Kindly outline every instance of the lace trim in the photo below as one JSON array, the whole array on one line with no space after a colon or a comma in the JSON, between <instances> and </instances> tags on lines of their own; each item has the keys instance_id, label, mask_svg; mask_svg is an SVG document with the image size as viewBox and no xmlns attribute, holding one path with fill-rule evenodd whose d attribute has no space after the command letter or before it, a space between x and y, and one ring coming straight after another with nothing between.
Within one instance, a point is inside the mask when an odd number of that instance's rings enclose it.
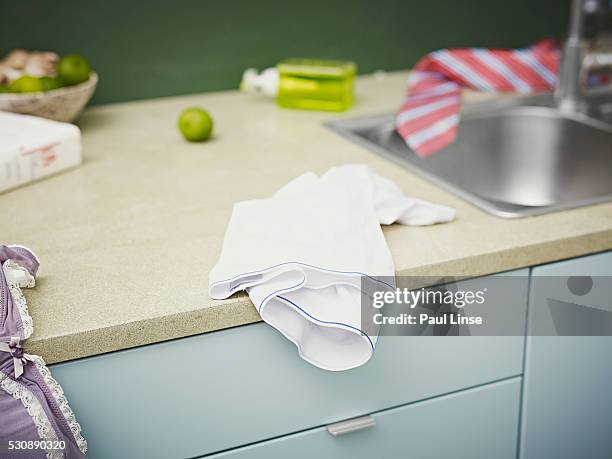
<instances>
[{"instance_id":1,"label":"lace trim","mask_svg":"<svg viewBox=\"0 0 612 459\"><path fill-rule=\"evenodd\" d=\"M35 364L45 383L49 388L63 415L81 452L85 454L87 450L87 442L83 437L81 433L81 427L77 420L75 415L69 404L59 383L53 378L42 357L35 355L29 355L29 357Z\"/></svg>"},{"instance_id":2,"label":"lace trim","mask_svg":"<svg viewBox=\"0 0 612 459\"><path fill-rule=\"evenodd\" d=\"M29 313L27 303L20 287L19 283L12 280L13 276L9 270L15 270L24 274L26 281L24 287L31 288L35 286L35 279L29 272L27 269L21 266L14 261L10 259L3 264L3 269L10 293L19 313L22 324L24 339L29 338L33 332L33 320Z\"/></svg>"},{"instance_id":3,"label":"lace trim","mask_svg":"<svg viewBox=\"0 0 612 459\"><path fill-rule=\"evenodd\" d=\"M47 415L39 401L27 388L18 382L10 378L2 372L0 372L0 387L14 398L20 401L36 426L39 438L44 441L59 441L56 433L51 424ZM65 454L60 450L47 450L46 455L48 459L63 459Z\"/></svg>"},{"instance_id":4,"label":"lace trim","mask_svg":"<svg viewBox=\"0 0 612 459\"><path fill-rule=\"evenodd\" d=\"M33 320L29 314L27 304L20 287L31 288L35 286L35 279L26 269L13 260L9 259L3 265L3 269L12 298L18 309L23 327L24 339L28 338L33 332ZM61 387L51 374L44 361L40 356L28 355L29 359L35 364L45 383L48 387L66 421L80 451L85 454L87 450L87 443L81 433L81 428L73 411L70 407ZM52 428L40 403L27 389L17 382L7 377L4 373L0 372L0 383L4 389L16 398L15 393L8 391L4 385L18 387L23 387L23 391L29 393L29 403L38 406L54 436L57 440L55 432ZM63 459L63 452L56 456L57 451L47 452L47 459ZM14 280L13 271L18 271L24 275L25 283ZM21 400L38 427L37 421L30 412L23 399ZM43 437L39 427L39 436Z\"/></svg>"}]
</instances>

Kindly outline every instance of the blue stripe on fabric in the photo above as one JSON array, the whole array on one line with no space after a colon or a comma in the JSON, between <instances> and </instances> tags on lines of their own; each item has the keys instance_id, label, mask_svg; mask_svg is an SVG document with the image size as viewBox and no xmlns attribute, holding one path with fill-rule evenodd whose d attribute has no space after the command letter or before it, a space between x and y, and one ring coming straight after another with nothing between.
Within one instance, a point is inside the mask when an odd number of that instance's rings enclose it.
<instances>
[{"instance_id":1,"label":"blue stripe on fabric","mask_svg":"<svg viewBox=\"0 0 612 459\"><path fill-rule=\"evenodd\" d=\"M373 350L376 349L370 337L366 333L359 329L350 325L343 323L339 322L335 322L325 321L318 319L307 312L302 308L292 301L282 296L277 297L290 304L299 310L312 319L318 322L333 325L338 325L343 326L358 332L367 338Z\"/></svg>"},{"instance_id":2,"label":"blue stripe on fabric","mask_svg":"<svg viewBox=\"0 0 612 459\"><path fill-rule=\"evenodd\" d=\"M541 63L537 59L530 50L526 50L522 49L513 51L514 56L528 66L539 75L548 83L551 85L554 85L556 81L556 75Z\"/></svg>"},{"instance_id":3,"label":"blue stripe on fabric","mask_svg":"<svg viewBox=\"0 0 612 459\"><path fill-rule=\"evenodd\" d=\"M256 274L262 274L278 267L286 265L293 264L305 266L315 269L328 272L343 274L347 274L358 275L366 277L370 279L388 286L393 289L394 286L383 281L375 278L367 274L355 271L341 271L318 267L316 266L301 262L293 261L285 262L270 267L255 271L243 273L239 274L223 280L213 282L210 287L226 282L231 281L240 277L245 276Z\"/></svg>"}]
</instances>

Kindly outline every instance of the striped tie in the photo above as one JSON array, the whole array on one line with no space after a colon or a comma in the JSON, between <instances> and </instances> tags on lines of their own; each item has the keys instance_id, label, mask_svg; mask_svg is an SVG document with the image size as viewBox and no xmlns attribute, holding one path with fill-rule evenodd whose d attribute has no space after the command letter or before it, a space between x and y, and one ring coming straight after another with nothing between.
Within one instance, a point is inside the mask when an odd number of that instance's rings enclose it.
<instances>
[{"instance_id":1,"label":"striped tie","mask_svg":"<svg viewBox=\"0 0 612 459\"><path fill-rule=\"evenodd\" d=\"M442 50L431 53L418 61L410 75L408 82L408 95L396 117L396 129L409 146L420 156L424 157L436 152L454 140L459 120L461 88L468 88L487 92L510 91L525 93L550 90L554 87L560 51L551 40L544 40L530 48L515 50L465 49Z\"/></svg>"}]
</instances>

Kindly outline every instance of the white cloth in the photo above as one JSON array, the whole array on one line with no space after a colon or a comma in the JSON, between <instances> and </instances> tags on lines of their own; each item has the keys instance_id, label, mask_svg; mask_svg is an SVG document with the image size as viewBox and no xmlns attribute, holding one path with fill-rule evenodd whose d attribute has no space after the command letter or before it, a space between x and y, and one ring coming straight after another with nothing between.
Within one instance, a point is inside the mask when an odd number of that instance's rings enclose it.
<instances>
[{"instance_id":1,"label":"white cloth","mask_svg":"<svg viewBox=\"0 0 612 459\"><path fill-rule=\"evenodd\" d=\"M263 320L278 330L298 347L300 356L314 365L327 370L345 370L364 364L372 355L378 337L374 334L363 334L361 326L361 280L364 275L374 281L389 284L389 279L394 279L394 265L380 225L397 222L408 225L427 225L454 220L455 213L453 209L405 196L394 182L377 175L364 165L348 165L333 168L319 177L313 173L306 173L288 183L271 198L240 202L235 204L225 237L220 258L209 277L209 293L212 298L224 299L241 290L246 290Z\"/></svg>"}]
</instances>

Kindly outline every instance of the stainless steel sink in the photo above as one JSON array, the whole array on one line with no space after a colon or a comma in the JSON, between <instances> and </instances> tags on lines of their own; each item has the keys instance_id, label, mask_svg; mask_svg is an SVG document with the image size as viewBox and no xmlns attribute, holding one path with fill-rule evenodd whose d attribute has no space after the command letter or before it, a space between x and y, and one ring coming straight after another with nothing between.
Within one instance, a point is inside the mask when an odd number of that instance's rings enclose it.
<instances>
[{"instance_id":1,"label":"stainless steel sink","mask_svg":"<svg viewBox=\"0 0 612 459\"><path fill-rule=\"evenodd\" d=\"M449 146L426 158L420 158L410 149L395 131L393 114L331 122L327 125L337 132L387 158L418 173L488 212L501 217L510 218L539 214L606 201L612 199L612 130L610 105L600 96L596 116L590 116L580 113L564 113L556 109L551 94L524 98L505 98L463 107L457 139Z\"/></svg>"},{"instance_id":2,"label":"stainless steel sink","mask_svg":"<svg viewBox=\"0 0 612 459\"><path fill-rule=\"evenodd\" d=\"M587 53L587 45L584 31L585 15L593 9L585 0L572 0L569 31L560 61L554 95L543 95L520 98L505 98L463 107L457 137L452 144L426 158L419 158L395 132L393 114L328 123L332 129L379 154L415 171L494 215L511 218L538 214L612 200L612 94L608 88L587 89L588 71L612 68L612 52L599 50Z\"/></svg>"}]
</instances>

